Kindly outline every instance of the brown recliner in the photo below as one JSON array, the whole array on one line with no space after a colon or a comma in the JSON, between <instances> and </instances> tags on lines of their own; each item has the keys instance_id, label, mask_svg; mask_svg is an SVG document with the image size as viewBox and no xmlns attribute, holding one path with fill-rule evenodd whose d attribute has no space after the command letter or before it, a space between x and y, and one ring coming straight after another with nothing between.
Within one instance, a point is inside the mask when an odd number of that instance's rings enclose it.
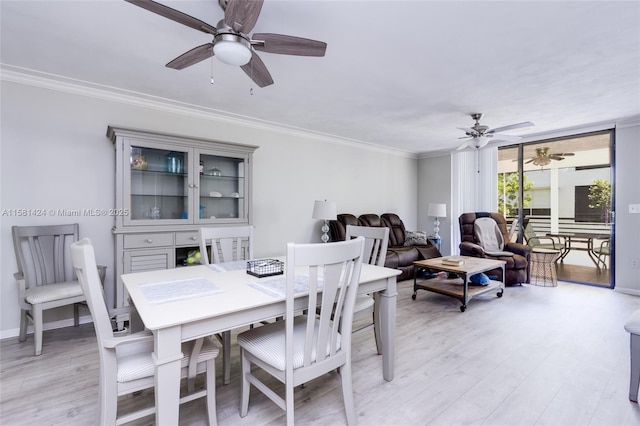
<instances>
[{"instance_id":1,"label":"brown recliner","mask_svg":"<svg viewBox=\"0 0 640 426\"><path fill-rule=\"evenodd\" d=\"M530 283L530 277L529 268L531 247L519 243L511 242L504 215L500 213L492 212L476 212L474 213L464 213L459 218L461 236L460 255L502 260L506 262L505 267L505 284L509 285L514 284ZM501 255L499 256L492 256L486 253L477 240L474 230L474 226L475 220L481 217L489 217L495 220L499 228L505 242L504 251L513 253L512 256ZM501 281L502 277L502 273L501 269L486 272L487 275L496 275Z\"/></svg>"}]
</instances>

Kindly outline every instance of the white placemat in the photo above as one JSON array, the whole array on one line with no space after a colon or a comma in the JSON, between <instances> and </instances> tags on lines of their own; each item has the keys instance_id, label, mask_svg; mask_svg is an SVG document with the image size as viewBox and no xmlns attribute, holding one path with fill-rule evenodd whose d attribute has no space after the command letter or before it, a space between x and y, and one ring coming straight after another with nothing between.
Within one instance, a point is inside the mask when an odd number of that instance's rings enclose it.
<instances>
[{"instance_id":1,"label":"white placemat","mask_svg":"<svg viewBox=\"0 0 640 426\"><path fill-rule=\"evenodd\" d=\"M238 261L226 262L214 264L209 264L208 267L213 270L217 272L224 272L231 271L246 270L247 266L247 260L242 260Z\"/></svg>"},{"instance_id":2,"label":"white placemat","mask_svg":"<svg viewBox=\"0 0 640 426\"><path fill-rule=\"evenodd\" d=\"M156 304L169 302L184 299L215 294L223 291L215 284L204 278L192 278L183 280L154 283L146 283L139 286L143 294L149 303Z\"/></svg>"},{"instance_id":3,"label":"white placemat","mask_svg":"<svg viewBox=\"0 0 640 426\"><path fill-rule=\"evenodd\" d=\"M274 297L286 297L286 279L283 275L277 278L259 281L249 283L250 286L267 294ZM295 294L301 293L305 293L309 291L309 275L296 275L295 280ZM319 279L318 288L321 289L323 285L322 279Z\"/></svg>"}]
</instances>

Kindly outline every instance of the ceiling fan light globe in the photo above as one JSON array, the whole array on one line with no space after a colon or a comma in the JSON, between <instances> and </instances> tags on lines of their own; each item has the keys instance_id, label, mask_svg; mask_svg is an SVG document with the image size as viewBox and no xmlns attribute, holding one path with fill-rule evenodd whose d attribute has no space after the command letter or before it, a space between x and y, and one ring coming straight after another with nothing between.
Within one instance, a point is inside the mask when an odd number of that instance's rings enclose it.
<instances>
[{"instance_id":1,"label":"ceiling fan light globe","mask_svg":"<svg viewBox=\"0 0 640 426\"><path fill-rule=\"evenodd\" d=\"M221 61L227 64L232 65L239 66L247 64L250 60L252 56L250 49L240 43L233 41L222 40L215 42L213 47L214 55Z\"/></svg>"}]
</instances>

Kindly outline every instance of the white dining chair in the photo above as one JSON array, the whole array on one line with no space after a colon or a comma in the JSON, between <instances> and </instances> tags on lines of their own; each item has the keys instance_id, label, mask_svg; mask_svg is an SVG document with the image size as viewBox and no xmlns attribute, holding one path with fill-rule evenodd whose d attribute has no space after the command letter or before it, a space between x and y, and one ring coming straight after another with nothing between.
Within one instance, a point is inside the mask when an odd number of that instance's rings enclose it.
<instances>
[{"instance_id":1,"label":"white dining chair","mask_svg":"<svg viewBox=\"0 0 640 426\"><path fill-rule=\"evenodd\" d=\"M346 240L360 236L365 237L363 263L384 267L389 239L389 227L369 227L363 226L347 225L346 230ZM372 295L358 295L355 302L354 315L356 317L361 314L372 311L372 315L374 328L374 333L378 354L382 354L380 338L379 321L375 307L378 294ZM354 331L358 331L370 325L369 324Z\"/></svg>"},{"instance_id":2,"label":"white dining chair","mask_svg":"<svg viewBox=\"0 0 640 426\"><path fill-rule=\"evenodd\" d=\"M286 313L283 321L278 321L240 333L237 338L241 351L241 418L248 414L250 387L251 383L286 412L287 425L294 426L294 391L295 387L328 373L339 369L341 379L347 422L355 425L356 419L352 385L351 352L351 337L353 316L363 257L364 238L360 237L352 240L322 244L288 244L286 263ZM251 372L251 365L258 366L285 385L285 399L281 397ZM301 307L295 308L295 288L308 284L308 301ZM319 315L295 315L300 312L315 312L318 305L320 309Z\"/></svg>"},{"instance_id":3,"label":"white dining chair","mask_svg":"<svg viewBox=\"0 0 640 426\"><path fill-rule=\"evenodd\" d=\"M253 259L253 226L250 225L246 226L212 227L203 227L199 229L201 264L208 265L214 264L219 265L233 263ZM231 365L230 361L231 355L231 331L225 331L215 336L221 341L223 353L223 383L226 385L230 383L230 377Z\"/></svg>"},{"instance_id":4,"label":"white dining chair","mask_svg":"<svg viewBox=\"0 0 640 426\"><path fill-rule=\"evenodd\" d=\"M74 275L69 257L69 247L79 239L79 224L70 224L35 226L12 226L12 235L18 270L14 275L18 288L19 305L21 310L19 340L21 342L26 340L29 321L33 323L34 334L35 356L42 354L44 319L44 311L73 304L74 326L79 326L79 305L86 300L80 284ZM106 266L98 266L102 282L106 271Z\"/></svg>"},{"instance_id":5,"label":"white dining chair","mask_svg":"<svg viewBox=\"0 0 640 426\"><path fill-rule=\"evenodd\" d=\"M120 425L153 414L156 406L147 407L118 417L118 397L140 391L155 386L155 364L153 356L154 344L154 336L147 331L121 336L114 335L97 272L94 249L90 240L85 238L71 245L71 256L74 269L84 292L93 319L99 349L100 367L99 394L99 416L95 423L103 425ZM181 378L192 378L201 373L206 373L205 388L196 392L191 392L180 398L180 404L206 396L209 425L217 424L215 393L215 359L220 352L210 336L182 344Z\"/></svg>"}]
</instances>

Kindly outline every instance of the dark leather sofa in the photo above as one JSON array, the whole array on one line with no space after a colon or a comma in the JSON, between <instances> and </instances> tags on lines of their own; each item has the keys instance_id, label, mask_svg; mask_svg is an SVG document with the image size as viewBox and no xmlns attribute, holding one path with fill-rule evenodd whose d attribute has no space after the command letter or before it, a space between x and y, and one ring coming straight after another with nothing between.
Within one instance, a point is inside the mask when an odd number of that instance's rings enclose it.
<instances>
[{"instance_id":1,"label":"dark leather sofa","mask_svg":"<svg viewBox=\"0 0 640 426\"><path fill-rule=\"evenodd\" d=\"M442 256L437 248L430 242L425 245L415 245L405 246L405 227L403 222L396 214L390 213L385 213L380 216L373 214L364 214L358 217L351 214L341 214L337 215L337 219L329 221L330 235L330 241L344 241L346 234L346 225L378 227L389 227L389 239L385 263L385 267L398 269L402 271L401 275L396 279L400 281L414 278L414 261L427 259Z\"/></svg>"},{"instance_id":2,"label":"dark leather sofa","mask_svg":"<svg viewBox=\"0 0 640 426\"><path fill-rule=\"evenodd\" d=\"M503 260L506 262L505 269L505 281L506 285L530 283L530 270L529 266L530 260L531 247L526 245L514 242L510 242L510 238L505 218L501 213L489 212L477 212L473 213L463 213L459 218L459 222L461 234L460 255ZM475 220L480 217L489 217L495 220L503 236L505 242L504 251L510 252L514 254L513 256L491 256L485 253L483 248L479 245L474 232L474 226ZM486 272L487 275L497 275L500 281L502 278L502 269L497 269L492 271Z\"/></svg>"}]
</instances>

